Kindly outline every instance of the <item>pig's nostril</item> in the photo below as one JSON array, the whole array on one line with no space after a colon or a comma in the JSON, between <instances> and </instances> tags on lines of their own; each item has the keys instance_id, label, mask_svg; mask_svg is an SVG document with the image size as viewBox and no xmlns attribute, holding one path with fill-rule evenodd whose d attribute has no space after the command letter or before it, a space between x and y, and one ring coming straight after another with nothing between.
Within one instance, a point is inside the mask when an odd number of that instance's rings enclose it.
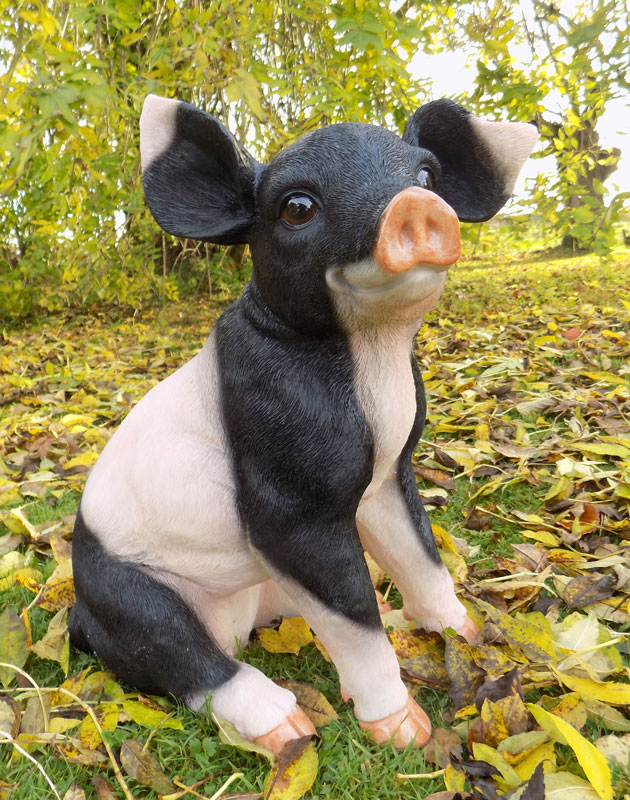
<instances>
[{"instance_id":1,"label":"pig's nostril","mask_svg":"<svg viewBox=\"0 0 630 800\"><path fill-rule=\"evenodd\" d=\"M410 222L403 223L400 233L400 240L402 245L405 249L409 249L413 248L417 240L417 226Z\"/></svg>"}]
</instances>

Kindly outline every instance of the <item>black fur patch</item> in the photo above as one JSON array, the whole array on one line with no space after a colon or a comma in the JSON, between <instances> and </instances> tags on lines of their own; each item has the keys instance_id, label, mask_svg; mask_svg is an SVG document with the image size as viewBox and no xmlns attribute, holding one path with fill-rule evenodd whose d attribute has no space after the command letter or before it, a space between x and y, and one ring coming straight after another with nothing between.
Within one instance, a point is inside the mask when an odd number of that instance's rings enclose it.
<instances>
[{"instance_id":1,"label":"black fur patch","mask_svg":"<svg viewBox=\"0 0 630 800\"><path fill-rule=\"evenodd\" d=\"M401 489L415 527L416 532L427 553L435 563L439 564L441 560L435 542L430 521L419 494L411 462L411 457L424 428L426 415L426 402L423 382L418 364L412 352L411 357L411 363L416 391L416 417L407 442L401 453L398 464L398 472Z\"/></svg>"},{"instance_id":2,"label":"black fur patch","mask_svg":"<svg viewBox=\"0 0 630 800\"><path fill-rule=\"evenodd\" d=\"M72 555L77 602L71 613L70 632L73 644L82 649L92 651L110 667L122 681L145 692L172 696L186 700L197 694L211 690L233 677L238 668L237 663L226 655L212 639L202 624L180 596L138 566L118 560L107 553L93 532L86 527L79 510L74 529Z\"/></svg>"},{"instance_id":3,"label":"black fur patch","mask_svg":"<svg viewBox=\"0 0 630 800\"><path fill-rule=\"evenodd\" d=\"M279 572L294 579L327 606L364 625L379 627L380 620L355 521L357 506L371 478L373 461L373 439L356 402L352 381L352 362L345 337L341 333L319 341L292 331L266 307L253 283L249 285L241 298L217 321L216 340L221 382L222 409L232 453L239 512L252 545Z\"/></svg>"},{"instance_id":4,"label":"black fur patch","mask_svg":"<svg viewBox=\"0 0 630 800\"><path fill-rule=\"evenodd\" d=\"M496 167L494 159L485 144L476 134L471 124L472 114L449 99L441 99L421 106L410 119L403 134L403 140L419 147L426 148L436 155L441 165L441 177L436 191L456 212L460 220L467 222L482 222L494 216L507 201L510 196Z\"/></svg>"},{"instance_id":5,"label":"black fur patch","mask_svg":"<svg viewBox=\"0 0 630 800\"><path fill-rule=\"evenodd\" d=\"M254 186L259 165L220 122L210 115L188 104L179 102L176 111L174 138L167 150L163 153L144 170L142 179L147 203L158 224L173 235L226 244L247 242L250 229L256 218L254 202Z\"/></svg>"}]
</instances>

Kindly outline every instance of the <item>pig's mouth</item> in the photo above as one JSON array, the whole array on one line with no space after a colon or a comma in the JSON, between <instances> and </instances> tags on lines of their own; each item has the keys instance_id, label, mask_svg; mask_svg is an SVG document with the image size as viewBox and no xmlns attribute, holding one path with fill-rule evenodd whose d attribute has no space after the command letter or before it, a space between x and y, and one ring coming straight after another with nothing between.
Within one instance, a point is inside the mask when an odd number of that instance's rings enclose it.
<instances>
[{"instance_id":1,"label":"pig's mouth","mask_svg":"<svg viewBox=\"0 0 630 800\"><path fill-rule=\"evenodd\" d=\"M381 270L373 258L359 263L329 269L326 273L326 282L330 289L339 294L348 294L374 298L381 297L386 300L390 295L403 295L414 302L430 295L443 286L446 272L452 265L419 264L404 272L394 273Z\"/></svg>"}]
</instances>

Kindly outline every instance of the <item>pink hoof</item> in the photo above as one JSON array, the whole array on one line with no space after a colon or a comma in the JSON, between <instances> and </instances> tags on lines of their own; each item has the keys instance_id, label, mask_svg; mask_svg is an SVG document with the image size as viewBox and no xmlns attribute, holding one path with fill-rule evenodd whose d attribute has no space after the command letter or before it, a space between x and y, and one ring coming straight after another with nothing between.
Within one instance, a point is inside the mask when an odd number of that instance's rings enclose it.
<instances>
[{"instance_id":1,"label":"pink hoof","mask_svg":"<svg viewBox=\"0 0 630 800\"><path fill-rule=\"evenodd\" d=\"M469 643L475 640L479 632L479 630L469 615L466 615L464 622L456 631L459 635L463 636ZM403 606L402 612L405 619L411 621L415 619Z\"/></svg>"},{"instance_id":2,"label":"pink hoof","mask_svg":"<svg viewBox=\"0 0 630 800\"><path fill-rule=\"evenodd\" d=\"M464 637L469 643L473 642L476 638L479 632L478 628L470 616L467 615L465 620L463 624L457 631L457 633Z\"/></svg>"},{"instance_id":3,"label":"pink hoof","mask_svg":"<svg viewBox=\"0 0 630 800\"><path fill-rule=\"evenodd\" d=\"M368 722L360 722L360 727L378 744L386 743L393 739L393 746L398 749L403 749L413 742L413 749L424 747L431 735L431 724L429 718L413 698L409 697L406 704L402 709L379 720Z\"/></svg>"},{"instance_id":4,"label":"pink hoof","mask_svg":"<svg viewBox=\"0 0 630 800\"><path fill-rule=\"evenodd\" d=\"M316 735L316 730L312 722L297 704L293 711L277 726L267 733L255 738L254 743L259 744L265 747L276 755L279 755L287 742L291 740L300 738L304 736Z\"/></svg>"},{"instance_id":5,"label":"pink hoof","mask_svg":"<svg viewBox=\"0 0 630 800\"><path fill-rule=\"evenodd\" d=\"M375 594L376 596L379 614L383 614L388 612L392 610L392 608L389 602L385 601L381 592L375 589Z\"/></svg>"}]
</instances>

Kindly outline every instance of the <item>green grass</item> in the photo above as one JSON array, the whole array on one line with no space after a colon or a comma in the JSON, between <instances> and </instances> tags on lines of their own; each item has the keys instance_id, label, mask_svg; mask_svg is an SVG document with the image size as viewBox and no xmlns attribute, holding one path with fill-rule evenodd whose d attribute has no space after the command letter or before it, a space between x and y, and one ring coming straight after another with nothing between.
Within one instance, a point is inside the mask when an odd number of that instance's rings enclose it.
<instances>
[{"instance_id":1,"label":"green grass","mask_svg":"<svg viewBox=\"0 0 630 800\"><path fill-rule=\"evenodd\" d=\"M591 320L587 305L621 308L619 298L630 291L628 258L613 269L603 266L593 256L549 262L531 258L526 266L475 262L458 266L451 276L446 296L426 324L427 345L418 345L427 364L455 361L459 356L458 344L465 340L463 354L478 347L480 353L521 357L528 339L544 332L549 322L572 326L576 319ZM116 425L124 408L120 399L108 401L125 389L135 401L151 385L189 357L203 342L207 320L218 313L201 303L197 306L166 307L154 315L146 314L137 329L130 320L84 319L73 322L79 339L91 339L87 350L79 340L70 346L79 350L81 363L110 364L105 380L80 366L76 378L69 375L51 377L48 393L66 387L67 400L49 405L52 424L69 411L78 390L98 399L98 411L91 433ZM349 706L341 700L335 668L310 644L297 656L270 654L254 639L242 657L272 678L301 680L321 690L339 714L339 719L320 729L318 776L308 796L314 798L378 800L422 798L445 787L441 778L398 782L397 773L433 772L436 768L426 763L423 753L373 745L363 736ZM229 788L234 792L260 791L269 768L264 759L221 743L212 720L181 707L174 709L184 730L159 729L155 732L124 721L108 739L116 749L125 738L151 739L150 748L169 777L177 776L187 784L212 774L213 778L201 791L209 796L236 771L245 776ZM513 544L522 541L519 525L493 516L486 531L466 530L464 509L473 506L538 513L548 485L536 486L524 481L499 488L492 494L471 499L490 479L458 475L446 506L430 510L430 520L481 549L473 559L475 569L483 569L494 555L511 557ZM98 800L89 777L102 773L122 798L111 769L97 769L71 764L53 756L49 747L35 746L31 751L55 784L61 798L75 779L85 789L87 800ZM10 746L0 743L0 780L19 783L9 800L31 800L53 796L45 780L29 760L10 753ZM69 488L57 498L49 492L43 499L28 499L24 510L30 522L37 525L62 519L76 511L80 492ZM539 354L515 381L515 393L528 388L528 380L546 380L559 374L570 375L578 350L568 349L556 355ZM415 688L417 699L439 728L452 713L446 692ZM526 429L533 445L541 443L551 431L538 425L536 415L520 417L509 401L491 421L501 424L519 421ZM59 664L30 656L25 668L41 686L57 686L65 679ZM31 591L14 585L0 595L0 609L8 604L16 610L34 600ZM429 395L429 413L439 419L461 399L449 384L449 396ZM71 650L70 676L91 665L96 669L104 668L96 658ZM31 612L34 641L42 637L53 614L34 607ZM31 360L17 363L15 373L39 380L43 369L37 352ZM46 579L55 567L44 546L36 546L31 557ZM484 381L474 365L460 377L486 386L507 380L502 374ZM599 340L586 338L585 346L599 370L606 365L596 348ZM7 438L27 428L28 409L7 427ZM563 436L569 431L569 414L553 420L553 433ZM157 794L127 779L134 797L153 799ZM628 360L609 347L610 373L625 365ZM494 309L499 285L507 299L498 316L489 317L487 309ZM425 436L439 445L449 439L428 429ZM492 350L484 350L483 333L493 329ZM627 776L615 770L618 786L628 792ZM430 444L422 444L418 452L421 458L431 456ZM395 607L400 607L401 597L394 588L389 597ZM155 355L160 364L146 373L146 363ZM607 325L614 329L615 310L607 314ZM55 341L62 342L66 329L60 324ZM604 731L589 727L590 740ZM527 699L536 702L541 695L529 692ZM29 340L23 351L29 354L34 345ZM556 686L545 690L550 695L560 692ZM65 363L64 349L59 345L61 362ZM582 377L574 385L589 384ZM461 437L471 444L471 433ZM0 536L7 531L0 521ZM53 346L45 342L42 353ZM97 348L105 340L104 353ZM554 384L548 392L559 393ZM35 337L39 331L24 332Z\"/></svg>"}]
</instances>

